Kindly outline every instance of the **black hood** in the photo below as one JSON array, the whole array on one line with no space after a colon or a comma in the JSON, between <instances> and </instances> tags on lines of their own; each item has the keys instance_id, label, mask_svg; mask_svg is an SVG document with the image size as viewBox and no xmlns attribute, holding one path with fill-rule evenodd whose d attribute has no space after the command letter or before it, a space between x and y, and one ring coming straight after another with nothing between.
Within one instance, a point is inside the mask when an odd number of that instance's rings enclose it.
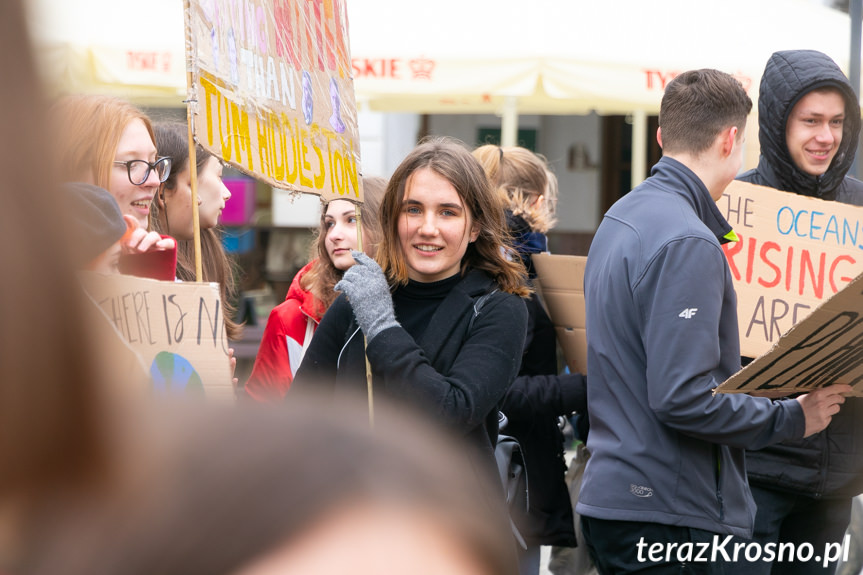
<instances>
[{"instance_id":1,"label":"black hood","mask_svg":"<svg viewBox=\"0 0 863 575\"><path fill-rule=\"evenodd\" d=\"M761 80L758 105L759 115L759 138L762 155L772 169L778 189L813 196L829 195L839 186L853 162L861 126L860 106L848 80L833 60L821 52L809 50L778 51L770 57ZM785 132L788 118L793 107L807 92L824 87L835 87L845 98L845 118L842 140L836 155L827 171L818 177L807 174L798 169L792 160L787 147Z\"/></svg>"}]
</instances>

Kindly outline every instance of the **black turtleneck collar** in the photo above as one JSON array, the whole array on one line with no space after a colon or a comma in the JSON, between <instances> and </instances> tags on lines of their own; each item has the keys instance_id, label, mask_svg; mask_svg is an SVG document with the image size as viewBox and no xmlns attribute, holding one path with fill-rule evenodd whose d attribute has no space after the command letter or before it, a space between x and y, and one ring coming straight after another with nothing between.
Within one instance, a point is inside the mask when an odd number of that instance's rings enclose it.
<instances>
[{"instance_id":1,"label":"black turtleneck collar","mask_svg":"<svg viewBox=\"0 0 863 575\"><path fill-rule=\"evenodd\" d=\"M433 282L425 283L409 280L407 284L398 287L393 294L393 301L397 320L402 326L415 340L419 340L429 323L434 313L442 302L452 290L462 279L462 274L458 273L448 278Z\"/></svg>"}]
</instances>

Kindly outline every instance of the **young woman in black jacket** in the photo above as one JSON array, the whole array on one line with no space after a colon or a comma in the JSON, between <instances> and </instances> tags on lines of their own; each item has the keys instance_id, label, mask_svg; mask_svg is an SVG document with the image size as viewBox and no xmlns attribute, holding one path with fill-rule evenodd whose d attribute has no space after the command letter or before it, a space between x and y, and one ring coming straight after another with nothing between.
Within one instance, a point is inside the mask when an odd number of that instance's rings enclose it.
<instances>
[{"instance_id":1,"label":"young woman in black jacket","mask_svg":"<svg viewBox=\"0 0 863 575\"><path fill-rule=\"evenodd\" d=\"M310 389L335 396L366 393L366 356L373 374L374 393L402 400L462 436L481 453L479 467L495 468L493 448L497 434L497 407L519 370L528 316L523 298L529 294L524 267L518 258L507 257L511 249L506 240L504 207L491 188L481 166L461 143L450 139L434 139L420 144L407 156L391 177L381 207L382 241L377 250L377 262L356 252L357 264L348 270L335 288L343 292L326 313L296 375L291 392ZM368 343L364 354L363 334Z\"/></svg>"}]
</instances>

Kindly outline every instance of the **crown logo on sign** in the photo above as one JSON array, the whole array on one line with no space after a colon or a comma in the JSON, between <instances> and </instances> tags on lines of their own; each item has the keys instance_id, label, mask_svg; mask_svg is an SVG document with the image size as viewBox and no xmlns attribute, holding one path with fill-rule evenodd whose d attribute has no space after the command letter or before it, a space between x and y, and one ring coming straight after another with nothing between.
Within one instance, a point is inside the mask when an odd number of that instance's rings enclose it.
<instances>
[{"instance_id":1,"label":"crown logo on sign","mask_svg":"<svg viewBox=\"0 0 863 575\"><path fill-rule=\"evenodd\" d=\"M408 62L413 75L413 79L424 80L431 80L431 76L436 64L434 60L423 58L412 59Z\"/></svg>"}]
</instances>

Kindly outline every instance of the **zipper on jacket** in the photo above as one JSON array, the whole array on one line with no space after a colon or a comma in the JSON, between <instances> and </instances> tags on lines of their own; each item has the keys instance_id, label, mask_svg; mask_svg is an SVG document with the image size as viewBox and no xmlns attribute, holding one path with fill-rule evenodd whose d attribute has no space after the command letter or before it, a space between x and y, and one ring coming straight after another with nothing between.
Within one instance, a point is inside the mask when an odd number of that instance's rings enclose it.
<instances>
[{"instance_id":1,"label":"zipper on jacket","mask_svg":"<svg viewBox=\"0 0 863 575\"><path fill-rule=\"evenodd\" d=\"M716 486L716 494L719 507L719 519L720 521L724 519L724 504L721 486L721 449L718 444L714 444L713 447L716 464L715 472Z\"/></svg>"}]
</instances>

